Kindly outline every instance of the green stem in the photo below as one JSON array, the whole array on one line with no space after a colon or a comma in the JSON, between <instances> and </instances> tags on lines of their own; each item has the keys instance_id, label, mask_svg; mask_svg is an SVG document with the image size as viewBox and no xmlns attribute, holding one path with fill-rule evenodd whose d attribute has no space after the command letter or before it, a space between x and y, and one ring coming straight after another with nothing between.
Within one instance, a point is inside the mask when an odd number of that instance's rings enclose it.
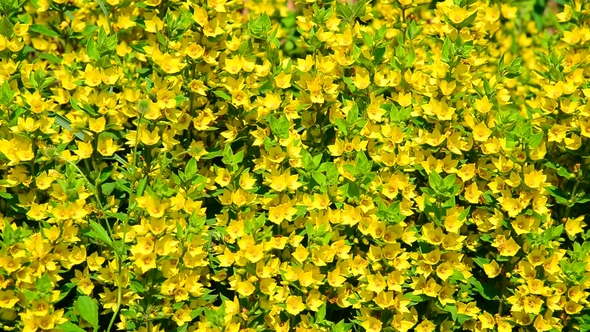
<instances>
[{"instance_id":1,"label":"green stem","mask_svg":"<svg viewBox=\"0 0 590 332\"><path fill-rule=\"evenodd\" d=\"M580 182L579 178L576 178L576 181L573 189L571 193L570 197L568 201L568 205L565 211L563 219L566 221L569 216L571 208L571 207L574 203L573 201L577 192Z\"/></svg>"},{"instance_id":2,"label":"green stem","mask_svg":"<svg viewBox=\"0 0 590 332\"><path fill-rule=\"evenodd\" d=\"M148 303L146 307L147 323L147 331L151 331L151 323L150 312L152 305L153 294L154 286L154 281L155 271L153 270L151 271L150 272L150 287L148 295Z\"/></svg>"},{"instance_id":3,"label":"green stem","mask_svg":"<svg viewBox=\"0 0 590 332\"><path fill-rule=\"evenodd\" d=\"M113 30L111 21L106 8L102 0L97 0L98 3L102 11L106 18L109 29L110 34L112 35L114 34L114 30Z\"/></svg>"},{"instance_id":4,"label":"green stem","mask_svg":"<svg viewBox=\"0 0 590 332\"><path fill-rule=\"evenodd\" d=\"M195 116L195 112L193 106L194 105L195 93L194 93L191 88L189 96L190 97L189 108L189 112L191 116L193 120ZM194 80L196 73L196 63L192 63L192 70L190 78L192 82L193 79ZM187 128L188 132L188 143L190 147L190 145L192 141L192 131L190 127L190 126Z\"/></svg>"},{"instance_id":5,"label":"green stem","mask_svg":"<svg viewBox=\"0 0 590 332\"><path fill-rule=\"evenodd\" d=\"M98 195L97 189L89 180L79 167L74 163L60 156L57 157L69 164L76 169L76 170L83 178L95 197L96 201L96 203L101 212L103 212L104 208L100 200L99 193ZM106 220L105 221L110 231L110 226L107 221L105 215L104 217L104 213L102 218ZM110 233L111 237L113 236L112 232Z\"/></svg>"},{"instance_id":6,"label":"green stem","mask_svg":"<svg viewBox=\"0 0 590 332\"><path fill-rule=\"evenodd\" d=\"M133 155L133 170L135 173L137 161L137 152L139 143L140 131L141 126L140 128L141 121L143 118L143 114L140 114L139 118L138 119L136 134L135 139L135 143Z\"/></svg>"},{"instance_id":7,"label":"green stem","mask_svg":"<svg viewBox=\"0 0 590 332\"><path fill-rule=\"evenodd\" d=\"M508 269L509 271L508 266L509 262L506 262L503 266L501 274L501 285L499 299L498 314L501 316L504 308L504 301L505 293L507 286L507 276L506 276Z\"/></svg>"},{"instance_id":8,"label":"green stem","mask_svg":"<svg viewBox=\"0 0 590 332\"><path fill-rule=\"evenodd\" d=\"M104 219L108 229L111 239L114 239L113 233L111 228L104 214L104 209L97 191L95 186L90 182L86 176L76 164L60 156L59 155L59 159L63 160L75 168L77 172L81 175L93 193L97 202L98 207L102 214L102 218ZM117 305L110 322L108 327L107 332L110 332L115 320L121 305L122 299L122 276L121 272L122 262L118 252L117 252L115 248L114 252L116 258L118 262L118 290Z\"/></svg>"},{"instance_id":9,"label":"green stem","mask_svg":"<svg viewBox=\"0 0 590 332\"><path fill-rule=\"evenodd\" d=\"M425 314L425 316L428 320L429 319L432 317L432 308L434 304L434 300L435 299L431 298L428 303L427 306Z\"/></svg>"},{"instance_id":10,"label":"green stem","mask_svg":"<svg viewBox=\"0 0 590 332\"><path fill-rule=\"evenodd\" d=\"M117 316L121 306L122 300L122 275L120 272L122 268L122 262L120 258L120 257L117 258L118 262L118 271L119 269L118 278L117 300L117 304L114 312L108 326L107 331L108 332L110 332L114 324L114 322Z\"/></svg>"}]
</instances>

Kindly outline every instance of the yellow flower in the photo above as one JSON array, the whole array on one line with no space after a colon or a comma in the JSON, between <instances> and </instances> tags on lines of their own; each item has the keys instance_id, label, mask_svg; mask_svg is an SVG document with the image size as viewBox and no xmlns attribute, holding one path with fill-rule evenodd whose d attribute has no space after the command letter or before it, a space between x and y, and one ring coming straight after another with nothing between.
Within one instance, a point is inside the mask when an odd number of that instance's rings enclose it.
<instances>
[{"instance_id":1,"label":"yellow flower","mask_svg":"<svg viewBox=\"0 0 590 332\"><path fill-rule=\"evenodd\" d=\"M426 320L423 321L418 325L414 328L414 331L419 332L431 332L435 331L436 327L436 325L432 322L431 321L426 319Z\"/></svg>"},{"instance_id":2,"label":"yellow flower","mask_svg":"<svg viewBox=\"0 0 590 332\"><path fill-rule=\"evenodd\" d=\"M287 297L285 304L286 304L286 311L290 314L294 316L298 315L304 310L305 310L306 306L303 302L300 296L292 296L292 295Z\"/></svg>"},{"instance_id":3,"label":"yellow flower","mask_svg":"<svg viewBox=\"0 0 590 332\"><path fill-rule=\"evenodd\" d=\"M468 186L465 190L465 194L464 195L466 200L470 203L474 204L478 204L480 198L482 194L482 191L480 191L476 183L474 181L472 184Z\"/></svg>"},{"instance_id":4,"label":"yellow flower","mask_svg":"<svg viewBox=\"0 0 590 332\"><path fill-rule=\"evenodd\" d=\"M362 90L368 87L371 82L370 79L369 73L367 69L359 67L358 67L356 68L355 69L355 76L353 80L354 85L357 89Z\"/></svg>"},{"instance_id":5,"label":"yellow flower","mask_svg":"<svg viewBox=\"0 0 590 332\"><path fill-rule=\"evenodd\" d=\"M462 23L468 16L470 14L463 8L458 6L454 6L446 13L451 22L458 24Z\"/></svg>"},{"instance_id":6,"label":"yellow flower","mask_svg":"<svg viewBox=\"0 0 590 332\"><path fill-rule=\"evenodd\" d=\"M176 310L176 311L172 317L172 320L179 326L181 326L188 322L192 321L191 314L191 309L187 306L186 305L182 307Z\"/></svg>"},{"instance_id":7,"label":"yellow flower","mask_svg":"<svg viewBox=\"0 0 590 332\"><path fill-rule=\"evenodd\" d=\"M410 92L406 93L399 93L396 99L396 100L400 105L402 107L407 107L411 105L412 103L412 93Z\"/></svg>"},{"instance_id":8,"label":"yellow flower","mask_svg":"<svg viewBox=\"0 0 590 332\"><path fill-rule=\"evenodd\" d=\"M501 272L502 270L498 263L494 260L492 260L491 263L485 264L483 264L483 267L484 271L489 278L494 278L498 276Z\"/></svg>"},{"instance_id":9,"label":"yellow flower","mask_svg":"<svg viewBox=\"0 0 590 332\"><path fill-rule=\"evenodd\" d=\"M180 72L186 65L186 63L182 63L182 59L180 58L174 57L168 53L163 54L156 50L152 55L154 61L168 74L174 74Z\"/></svg>"},{"instance_id":10,"label":"yellow flower","mask_svg":"<svg viewBox=\"0 0 590 332\"><path fill-rule=\"evenodd\" d=\"M86 66L84 74L85 84L91 87L93 87L97 86L102 83L103 75L99 68L94 68L91 64L86 65Z\"/></svg>"},{"instance_id":11,"label":"yellow flower","mask_svg":"<svg viewBox=\"0 0 590 332\"><path fill-rule=\"evenodd\" d=\"M544 302L540 297L532 295L530 295L525 297L524 302L524 311L527 313L534 314L538 314L541 310Z\"/></svg>"},{"instance_id":12,"label":"yellow flower","mask_svg":"<svg viewBox=\"0 0 590 332\"><path fill-rule=\"evenodd\" d=\"M560 23L561 22L565 22L569 21L572 17L572 9L570 5L565 5L563 9L563 12L557 13L556 15Z\"/></svg>"},{"instance_id":13,"label":"yellow flower","mask_svg":"<svg viewBox=\"0 0 590 332\"><path fill-rule=\"evenodd\" d=\"M75 274L76 278L71 280L77 283L77 287L81 292L87 295L93 294L92 293L94 289L94 285L92 281L88 278L87 274L83 274L80 270L75 270Z\"/></svg>"},{"instance_id":14,"label":"yellow flower","mask_svg":"<svg viewBox=\"0 0 590 332\"><path fill-rule=\"evenodd\" d=\"M579 312L585 307L575 302L570 300L566 303L565 304L564 309L567 314L572 315L579 313Z\"/></svg>"},{"instance_id":15,"label":"yellow flower","mask_svg":"<svg viewBox=\"0 0 590 332\"><path fill-rule=\"evenodd\" d=\"M525 171L524 177L524 181L527 186L531 188L539 188L544 186L546 181L547 177L543 172L542 170L535 171L533 167L535 166L532 166L532 167L526 170Z\"/></svg>"},{"instance_id":16,"label":"yellow flower","mask_svg":"<svg viewBox=\"0 0 590 332\"><path fill-rule=\"evenodd\" d=\"M437 276L442 280L445 281L451 276L452 276L455 271L453 267L450 263L446 262L437 266L436 271Z\"/></svg>"},{"instance_id":17,"label":"yellow flower","mask_svg":"<svg viewBox=\"0 0 590 332\"><path fill-rule=\"evenodd\" d=\"M161 218L164 214L170 205L170 203L168 199L163 200L157 197L148 194L148 195L141 197L137 197L138 206L146 209L150 216L154 218Z\"/></svg>"},{"instance_id":18,"label":"yellow flower","mask_svg":"<svg viewBox=\"0 0 590 332\"><path fill-rule=\"evenodd\" d=\"M321 307L325 302L321 293L318 290L312 289L307 296L306 303L309 309L310 310L316 312L320 309L318 308Z\"/></svg>"},{"instance_id":19,"label":"yellow flower","mask_svg":"<svg viewBox=\"0 0 590 332\"><path fill-rule=\"evenodd\" d=\"M264 256L263 245L259 244L260 245L256 245L250 246L245 250L244 257L250 261L250 262L255 263L261 260Z\"/></svg>"},{"instance_id":20,"label":"yellow flower","mask_svg":"<svg viewBox=\"0 0 590 332\"><path fill-rule=\"evenodd\" d=\"M11 309L13 308L15 304L19 301L19 299L14 292L15 291L9 290L0 290L0 308Z\"/></svg>"},{"instance_id":21,"label":"yellow flower","mask_svg":"<svg viewBox=\"0 0 590 332\"><path fill-rule=\"evenodd\" d=\"M502 5L501 3L501 8L502 16L507 19L515 19L518 11L518 7L514 7L509 5L510 4L503 3Z\"/></svg>"},{"instance_id":22,"label":"yellow flower","mask_svg":"<svg viewBox=\"0 0 590 332\"><path fill-rule=\"evenodd\" d=\"M486 142L490 136L492 132L488 128L483 122L481 122L476 126L474 127L472 132L474 140L481 142Z\"/></svg>"},{"instance_id":23,"label":"yellow flower","mask_svg":"<svg viewBox=\"0 0 590 332\"><path fill-rule=\"evenodd\" d=\"M440 88L443 95L448 96L452 94L456 87L456 81L454 81L448 82L444 80L439 83L439 88Z\"/></svg>"},{"instance_id":24,"label":"yellow flower","mask_svg":"<svg viewBox=\"0 0 590 332\"><path fill-rule=\"evenodd\" d=\"M499 245L498 248L500 255L508 257L512 257L519 251L521 247L513 240L515 239L510 238L510 239Z\"/></svg>"},{"instance_id":25,"label":"yellow flower","mask_svg":"<svg viewBox=\"0 0 590 332\"><path fill-rule=\"evenodd\" d=\"M296 250L292 253L292 257L296 259L299 263L303 263L307 258L309 255L309 253L307 249L301 245L299 246L298 246Z\"/></svg>"},{"instance_id":26,"label":"yellow flower","mask_svg":"<svg viewBox=\"0 0 590 332\"><path fill-rule=\"evenodd\" d=\"M533 223L533 221L531 217L523 215L519 215L512 223L512 225L517 235L519 235L526 234L530 232L530 229Z\"/></svg>"},{"instance_id":27,"label":"yellow flower","mask_svg":"<svg viewBox=\"0 0 590 332\"><path fill-rule=\"evenodd\" d=\"M231 74L235 74L239 73L242 69L243 64L243 60L244 59L239 56L235 56L234 58L225 60L225 70Z\"/></svg>"},{"instance_id":28,"label":"yellow flower","mask_svg":"<svg viewBox=\"0 0 590 332\"><path fill-rule=\"evenodd\" d=\"M97 147L97 151L102 155L106 157L110 157L111 156L119 149L119 145L116 144L114 140L110 137L101 136L98 141Z\"/></svg>"},{"instance_id":29,"label":"yellow flower","mask_svg":"<svg viewBox=\"0 0 590 332\"><path fill-rule=\"evenodd\" d=\"M291 87L291 83L290 83L292 75L291 74L287 74L283 71L282 70L274 79L275 83L279 88L284 89Z\"/></svg>"},{"instance_id":30,"label":"yellow flower","mask_svg":"<svg viewBox=\"0 0 590 332\"><path fill-rule=\"evenodd\" d=\"M134 265L137 267L143 272L141 273L145 273L151 269L156 269L157 267L156 263L157 257L156 253L153 253L145 255L139 253L134 255L134 260L135 258Z\"/></svg>"},{"instance_id":31,"label":"yellow flower","mask_svg":"<svg viewBox=\"0 0 590 332\"><path fill-rule=\"evenodd\" d=\"M247 297L253 294L256 289L256 287L248 280L236 283L236 291L241 295L245 297Z\"/></svg>"},{"instance_id":32,"label":"yellow flower","mask_svg":"<svg viewBox=\"0 0 590 332\"><path fill-rule=\"evenodd\" d=\"M574 219L570 218L568 218L565 224L565 230L568 235L570 238L574 238L578 233L582 233L584 232L584 228L587 224L583 222L585 215L582 215Z\"/></svg>"},{"instance_id":33,"label":"yellow flower","mask_svg":"<svg viewBox=\"0 0 590 332\"><path fill-rule=\"evenodd\" d=\"M362 321L361 325L367 332L378 332L382 330L382 322L376 318L371 316L363 318L363 323Z\"/></svg>"},{"instance_id":34,"label":"yellow flower","mask_svg":"<svg viewBox=\"0 0 590 332\"><path fill-rule=\"evenodd\" d=\"M32 145L32 141L27 137L23 136L17 136L8 141L4 139L0 140L0 153L4 154L9 160L11 165L17 164L21 161L29 161L34 158L34 154Z\"/></svg>"}]
</instances>

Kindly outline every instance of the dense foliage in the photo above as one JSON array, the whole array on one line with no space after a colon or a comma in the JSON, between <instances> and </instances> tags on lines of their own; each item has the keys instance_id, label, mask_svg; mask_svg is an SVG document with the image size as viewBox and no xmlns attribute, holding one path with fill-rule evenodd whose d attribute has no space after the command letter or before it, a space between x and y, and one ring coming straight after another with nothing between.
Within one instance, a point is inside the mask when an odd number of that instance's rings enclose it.
<instances>
[{"instance_id":1,"label":"dense foliage","mask_svg":"<svg viewBox=\"0 0 590 332\"><path fill-rule=\"evenodd\" d=\"M397 0L356 1L228 0L0 0L0 327L15 331L337 331L590 331L590 231L586 214L590 206L590 3L583 1L502 1L448 0L441 2Z\"/></svg>"}]
</instances>

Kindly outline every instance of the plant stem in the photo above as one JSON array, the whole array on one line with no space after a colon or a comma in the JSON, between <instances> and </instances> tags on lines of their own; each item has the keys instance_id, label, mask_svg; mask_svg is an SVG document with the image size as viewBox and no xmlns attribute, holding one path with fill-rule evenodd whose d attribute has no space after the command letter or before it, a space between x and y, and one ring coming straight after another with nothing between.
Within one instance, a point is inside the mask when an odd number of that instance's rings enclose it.
<instances>
[{"instance_id":1,"label":"plant stem","mask_svg":"<svg viewBox=\"0 0 590 332\"><path fill-rule=\"evenodd\" d=\"M72 162L60 156L59 159L62 159L76 169L76 170L83 178L92 191L94 195L97 202L98 207L102 215L102 219L104 219L110 233L110 237L114 240L113 232L104 214L104 209L101 202L96 188L88 179L78 166ZM122 262L118 252L115 247L114 250L115 256L118 262L118 280L117 301L117 305L106 332L110 332L120 308L122 300L122 276L121 272Z\"/></svg>"},{"instance_id":2,"label":"plant stem","mask_svg":"<svg viewBox=\"0 0 590 332\"><path fill-rule=\"evenodd\" d=\"M140 131L141 128L140 125L143 118L143 114L140 114L138 120L136 133L134 150L133 155L133 171L135 171L137 162L137 151L139 143Z\"/></svg>"},{"instance_id":3,"label":"plant stem","mask_svg":"<svg viewBox=\"0 0 590 332\"><path fill-rule=\"evenodd\" d=\"M503 266L501 274L501 285L499 298L498 315L502 315L504 305L504 301L505 293L507 285L507 279L506 274L508 269L507 267L509 263L507 261Z\"/></svg>"},{"instance_id":4,"label":"plant stem","mask_svg":"<svg viewBox=\"0 0 590 332\"><path fill-rule=\"evenodd\" d=\"M117 304L114 312L108 326L107 331L108 332L110 332L120 309L122 300L122 276L121 272L122 264L120 257L117 257L118 263L118 271L119 269L118 277L118 281L117 300Z\"/></svg>"},{"instance_id":5,"label":"plant stem","mask_svg":"<svg viewBox=\"0 0 590 332\"><path fill-rule=\"evenodd\" d=\"M568 201L568 205L565 211L563 219L565 221L567 221L567 217L568 219L570 212L572 204L573 206L573 201L577 192L580 182L581 181L577 178L573 189L571 193L570 197Z\"/></svg>"},{"instance_id":6,"label":"plant stem","mask_svg":"<svg viewBox=\"0 0 590 332\"><path fill-rule=\"evenodd\" d=\"M195 112L193 108L194 104L195 94L191 88L189 95L190 100L189 105L189 112L192 120L195 116ZM196 63L193 63L192 66L191 76L190 77L191 81L194 80L196 72ZM188 143L190 147L190 145L192 141L192 131L190 127L190 126L187 128L188 132Z\"/></svg>"},{"instance_id":7,"label":"plant stem","mask_svg":"<svg viewBox=\"0 0 590 332\"><path fill-rule=\"evenodd\" d=\"M64 161L69 164L76 169L76 170L83 178L95 197L96 201L96 203L101 212L103 212L104 208L100 200L96 187L89 180L79 167L74 163L60 156L58 158ZM105 221L110 231L110 226L107 221L103 213L102 217ZM111 237L112 237L112 232L110 233Z\"/></svg>"}]
</instances>

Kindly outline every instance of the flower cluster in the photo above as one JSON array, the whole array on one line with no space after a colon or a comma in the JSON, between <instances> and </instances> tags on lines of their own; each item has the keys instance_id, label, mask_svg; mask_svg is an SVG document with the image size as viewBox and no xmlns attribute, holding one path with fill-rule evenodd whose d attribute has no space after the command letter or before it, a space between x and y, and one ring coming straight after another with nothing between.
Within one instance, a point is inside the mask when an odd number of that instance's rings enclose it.
<instances>
[{"instance_id":1,"label":"flower cluster","mask_svg":"<svg viewBox=\"0 0 590 332\"><path fill-rule=\"evenodd\" d=\"M9 331L200 331L204 332L321 331L590 331L590 232L586 215L590 205L590 5L584 0L448 0L442 1L414 0L295 0L0 0L0 328Z\"/></svg>"}]
</instances>

